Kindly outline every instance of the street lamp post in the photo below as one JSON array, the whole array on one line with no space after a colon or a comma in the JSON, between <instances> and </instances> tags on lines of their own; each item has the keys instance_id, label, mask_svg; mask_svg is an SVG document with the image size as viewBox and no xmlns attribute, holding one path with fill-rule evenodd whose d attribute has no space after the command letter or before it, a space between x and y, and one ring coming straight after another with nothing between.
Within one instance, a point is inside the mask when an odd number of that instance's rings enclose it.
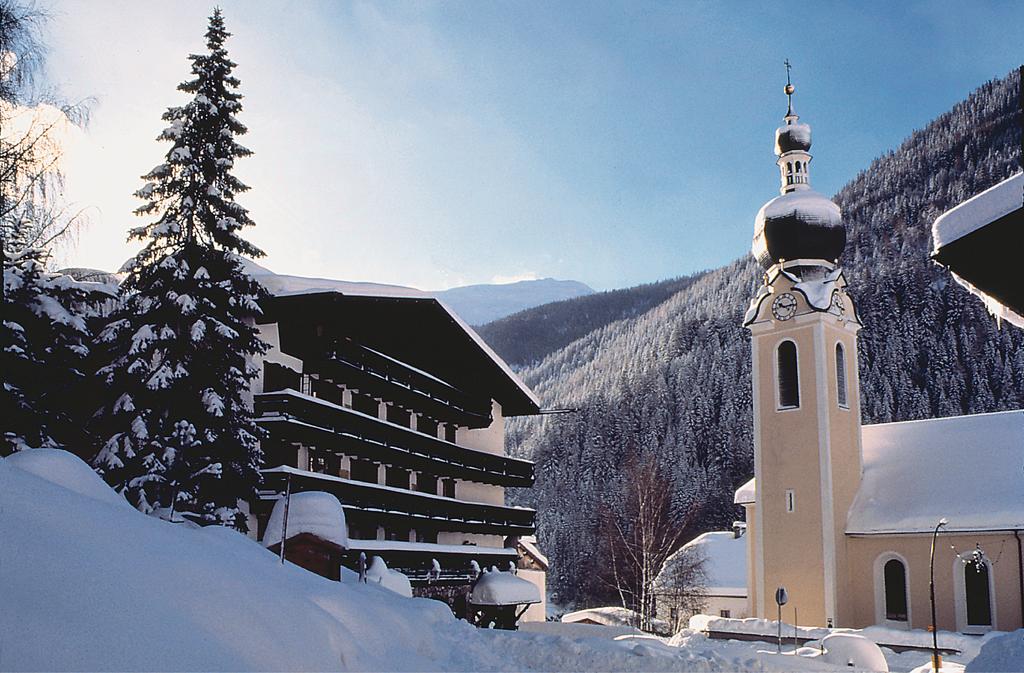
<instances>
[{"instance_id":1,"label":"street lamp post","mask_svg":"<svg viewBox=\"0 0 1024 673\"><path fill-rule=\"evenodd\" d=\"M931 626L933 643L932 664L934 673L938 673L941 663L937 643L936 611L935 598L934 569L935 548L937 536L940 528L948 524L948 520L944 517L939 520L934 530L931 543L930 558L930 591L931 613Z\"/></svg>"}]
</instances>

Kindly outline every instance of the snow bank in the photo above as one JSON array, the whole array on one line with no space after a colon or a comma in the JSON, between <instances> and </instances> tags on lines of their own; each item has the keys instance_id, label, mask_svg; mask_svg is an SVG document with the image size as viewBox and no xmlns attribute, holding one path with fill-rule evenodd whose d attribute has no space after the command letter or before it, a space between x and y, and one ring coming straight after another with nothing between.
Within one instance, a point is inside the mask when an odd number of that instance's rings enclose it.
<instances>
[{"instance_id":1,"label":"snow bank","mask_svg":"<svg viewBox=\"0 0 1024 673\"><path fill-rule=\"evenodd\" d=\"M966 667L967 673L1019 673L1024 672L1024 629L996 636L987 641L981 648L980 653Z\"/></svg>"},{"instance_id":2,"label":"snow bank","mask_svg":"<svg viewBox=\"0 0 1024 673\"><path fill-rule=\"evenodd\" d=\"M935 220L932 227L933 239L933 254L937 253L939 248L963 237L998 219L1024 206L1024 172L1016 174L973 197L948 211Z\"/></svg>"},{"instance_id":3,"label":"snow bank","mask_svg":"<svg viewBox=\"0 0 1024 673\"><path fill-rule=\"evenodd\" d=\"M310 491L291 494L288 508L287 535L289 539L301 533L308 533L344 549L348 547L347 527L343 508L335 496L324 492ZM275 503L264 534L263 545L268 548L280 544L282 531L286 498L281 498Z\"/></svg>"},{"instance_id":4,"label":"snow bank","mask_svg":"<svg viewBox=\"0 0 1024 673\"><path fill-rule=\"evenodd\" d=\"M471 602L476 605L517 605L539 603L541 599L538 587L532 583L507 572L492 571L483 573L476 582L471 595Z\"/></svg>"},{"instance_id":5,"label":"snow bank","mask_svg":"<svg viewBox=\"0 0 1024 673\"><path fill-rule=\"evenodd\" d=\"M95 471L74 454L61 449L42 448L20 451L6 458L7 464L94 500L119 507L131 508L130 504L120 495L111 489Z\"/></svg>"},{"instance_id":6,"label":"snow bank","mask_svg":"<svg viewBox=\"0 0 1024 673\"><path fill-rule=\"evenodd\" d=\"M366 571L366 576L368 583L375 583L401 596L412 597L411 583L408 577L402 573L388 568L381 556L373 556Z\"/></svg>"},{"instance_id":7,"label":"snow bank","mask_svg":"<svg viewBox=\"0 0 1024 673\"><path fill-rule=\"evenodd\" d=\"M825 653L821 655L823 660L833 665L851 667L857 670L889 672L889 668L881 649L871 640L861 635L849 633L834 633L824 638L821 643Z\"/></svg>"},{"instance_id":8,"label":"snow bank","mask_svg":"<svg viewBox=\"0 0 1024 673\"><path fill-rule=\"evenodd\" d=\"M0 459L0 622L0 670L237 671L263 670L516 671L747 671L782 670L764 662L755 651L762 644L713 641L688 631L666 641L645 636L608 638L479 630L453 617L446 605L426 599L403 598L373 583L333 582L286 562L243 535L223 527L187 528L141 514L128 506L112 506L12 466L10 459ZM843 670L827 665L818 670Z\"/></svg>"}]
</instances>

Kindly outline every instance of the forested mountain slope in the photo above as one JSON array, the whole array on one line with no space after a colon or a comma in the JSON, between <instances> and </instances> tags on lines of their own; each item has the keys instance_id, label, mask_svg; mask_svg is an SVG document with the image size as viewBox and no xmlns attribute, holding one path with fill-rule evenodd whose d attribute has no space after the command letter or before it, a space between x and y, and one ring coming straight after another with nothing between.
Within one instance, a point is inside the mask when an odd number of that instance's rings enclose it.
<instances>
[{"instance_id":1,"label":"forested mountain slope","mask_svg":"<svg viewBox=\"0 0 1024 673\"><path fill-rule=\"evenodd\" d=\"M477 331L506 362L515 366L534 365L545 356L587 334L618 320L635 317L647 311L693 283L701 274L677 278L548 303L513 314L478 327Z\"/></svg>"},{"instance_id":2,"label":"forested mountain slope","mask_svg":"<svg viewBox=\"0 0 1024 673\"><path fill-rule=\"evenodd\" d=\"M578 414L517 420L510 424L510 450L537 461L537 484L531 489L510 494L514 502L538 508L538 536L552 563L549 583L559 600L590 603L612 599L597 577L604 561L595 533L600 505L616 506L625 459L638 453L652 453L670 475L677 508L699 508L698 529L723 528L742 513L732 505L733 489L753 474L749 336L739 322L758 284L758 269L748 253L734 263L701 276L663 302L637 316L603 324L521 371L526 381L539 393L545 406L579 407ZM1021 145L1020 79L1018 72L988 83L858 175L834 197L843 210L849 241L842 261L864 325L858 346L864 423L993 411L1024 406L1024 332L1010 327L1000 329L979 301L950 280L949 273L929 260L931 223L941 212L1020 169ZM772 198L772 186L765 184L765 200Z\"/></svg>"}]
</instances>

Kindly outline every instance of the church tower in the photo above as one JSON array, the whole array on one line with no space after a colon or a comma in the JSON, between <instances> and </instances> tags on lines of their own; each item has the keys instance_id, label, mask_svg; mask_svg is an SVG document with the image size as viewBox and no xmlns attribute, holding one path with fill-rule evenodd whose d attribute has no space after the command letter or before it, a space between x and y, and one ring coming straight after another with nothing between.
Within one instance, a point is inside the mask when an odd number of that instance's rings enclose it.
<instances>
[{"instance_id":1,"label":"church tower","mask_svg":"<svg viewBox=\"0 0 1024 673\"><path fill-rule=\"evenodd\" d=\"M793 110L787 63L788 110L775 135L775 151L780 172L780 195L764 205L756 216L752 253L764 268L763 283L745 316L744 326L751 331L755 465L755 502L748 512L753 558L751 597L753 613L762 618L776 618L775 590L784 586L790 598L782 616L791 622L796 608L800 624L841 626L849 622L846 597L848 576L845 531L847 513L858 489L861 473L860 416L856 337L861 326L838 259L844 250L846 236L839 206L810 188L811 130Z\"/></svg>"}]
</instances>

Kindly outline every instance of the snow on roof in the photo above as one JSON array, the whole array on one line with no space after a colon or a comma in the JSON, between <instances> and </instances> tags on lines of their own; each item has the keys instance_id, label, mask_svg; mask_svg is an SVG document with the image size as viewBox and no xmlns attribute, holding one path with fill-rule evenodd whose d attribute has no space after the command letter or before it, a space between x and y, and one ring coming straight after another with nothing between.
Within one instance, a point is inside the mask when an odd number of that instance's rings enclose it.
<instances>
[{"instance_id":1,"label":"snow on roof","mask_svg":"<svg viewBox=\"0 0 1024 673\"><path fill-rule=\"evenodd\" d=\"M430 299L436 302L473 341L484 353L520 391L528 397L535 406L540 407L540 400L530 388L526 386L497 353L457 313L441 300L432 294L414 288L392 285L279 275L271 273L253 275L275 296L290 296L331 292L337 292L343 295L366 297L383 297L405 299Z\"/></svg>"},{"instance_id":2,"label":"snow on roof","mask_svg":"<svg viewBox=\"0 0 1024 673\"><path fill-rule=\"evenodd\" d=\"M389 569L383 559L379 556L373 556L366 571L367 582L376 583L404 597L411 598L412 596L411 584L409 578L404 574L395 570Z\"/></svg>"},{"instance_id":3,"label":"snow on roof","mask_svg":"<svg viewBox=\"0 0 1024 673\"><path fill-rule=\"evenodd\" d=\"M814 308L824 312L830 308L834 292L840 288L838 282L842 275L842 269L837 267L820 278L813 278L796 282L793 288L804 294L809 304Z\"/></svg>"},{"instance_id":4,"label":"snow on roof","mask_svg":"<svg viewBox=\"0 0 1024 673\"><path fill-rule=\"evenodd\" d=\"M519 543L526 553L530 556L546 569L549 568L549 562L545 554L540 551L538 546L536 537L532 535L530 536L523 536L519 538Z\"/></svg>"},{"instance_id":5,"label":"snow on roof","mask_svg":"<svg viewBox=\"0 0 1024 673\"><path fill-rule=\"evenodd\" d=\"M130 504L120 495L110 488L94 470L76 455L65 450L48 448L36 448L17 452L5 458L7 464L92 499L119 507L131 508Z\"/></svg>"},{"instance_id":6,"label":"snow on roof","mask_svg":"<svg viewBox=\"0 0 1024 673\"><path fill-rule=\"evenodd\" d=\"M268 548L280 544L281 540L286 503L288 513L286 534L289 539L304 532L343 548L348 548L347 526L343 509L337 498L329 493L316 491L291 493L290 498L280 498L275 503L264 534L263 545Z\"/></svg>"},{"instance_id":7,"label":"snow on roof","mask_svg":"<svg viewBox=\"0 0 1024 673\"><path fill-rule=\"evenodd\" d=\"M800 220L827 227L842 227L842 220L841 209L831 200L819 193L811 189L803 189L794 191L778 196L764 204L756 216L757 230L762 230L761 223L767 220L772 220L799 215Z\"/></svg>"},{"instance_id":8,"label":"snow on roof","mask_svg":"<svg viewBox=\"0 0 1024 673\"><path fill-rule=\"evenodd\" d=\"M932 227L933 241L933 255L941 247L961 238L1010 213L1024 206L1024 171L1014 175L949 210L935 220Z\"/></svg>"},{"instance_id":9,"label":"snow on roof","mask_svg":"<svg viewBox=\"0 0 1024 673\"><path fill-rule=\"evenodd\" d=\"M847 534L930 532L941 518L948 518L947 531L978 531L1024 527L1024 409L1005 412L862 426L863 464L862 481L847 522Z\"/></svg>"},{"instance_id":10,"label":"snow on roof","mask_svg":"<svg viewBox=\"0 0 1024 673\"><path fill-rule=\"evenodd\" d=\"M481 574L473 588L471 596L471 603L477 605L517 605L539 603L541 599L538 587L532 583L511 573L492 570Z\"/></svg>"},{"instance_id":11,"label":"snow on roof","mask_svg":"<svg viewBox=\"0 0 1024 673\"><path fill-rule=\"evenodd\" d=\"M718 596L747 597L747 535L742 535L738 539L732 531L717 531L702 534L686 544L668 558L655 581L656 587L668 581L666 573L670 572L671 566L689 554L697 554L704 559L705 590L709 595Z\"/></svg>"},{"instance_id":12,"label":"snow on roof","mask_svg":"<svg viewBox=\"0 0 1024 673\"><path fill-rule=\"evenodd\" d=\"M743 484L740 488L736 490L734 498L734 504L744 505L745 504L754 504L756 500L755 478L751 478L750 480Z\"/></svg>"},{"instance_id":13,"label":"snow on roof","mask_svg":"<svg viewBox=\"0 0 1024 673\"><path fill-rule=\"evenodd\" d=\"M562 623L571 623L588 621L607 626L622 627L635 627L639 620L639 616L635 611L618 606L589 608L565 614L561 618ZM668 630L668 624L664 620L652 619L652 626L656 629Z\"/></svg>"}]
</instances>

